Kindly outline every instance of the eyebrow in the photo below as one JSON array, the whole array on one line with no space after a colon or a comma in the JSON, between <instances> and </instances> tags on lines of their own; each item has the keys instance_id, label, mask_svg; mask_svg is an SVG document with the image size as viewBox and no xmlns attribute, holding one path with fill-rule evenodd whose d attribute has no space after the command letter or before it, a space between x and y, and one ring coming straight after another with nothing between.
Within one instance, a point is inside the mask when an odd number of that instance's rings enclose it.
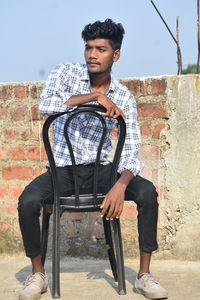
<instances>
[{"instance_id":1,"label":"eyebrow","mask_svg":"<svg viewBox=\"0 0 200 300\"><path fill-rule=\"evenodd\" d=\"M99 48L103 49L101 48L106 49L107 49L107 47L103 45L92 46L87 44L85 44L85 48L94 48L101 49Z\"/></svg>"}]
</instances>

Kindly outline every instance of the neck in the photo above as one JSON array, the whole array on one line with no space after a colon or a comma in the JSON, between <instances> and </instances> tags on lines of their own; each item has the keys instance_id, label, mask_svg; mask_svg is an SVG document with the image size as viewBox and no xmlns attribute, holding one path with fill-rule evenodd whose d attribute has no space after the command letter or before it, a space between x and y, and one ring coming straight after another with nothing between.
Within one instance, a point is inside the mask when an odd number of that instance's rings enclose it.
<instances>
[{"instance_id":1,"label":"neck","mask_svg":"<svg viewBox=\"0 0 200 300\"><path fill-rule=\"evenodd\" d=\"M90 74L90 77L91 89L94 93L94 91L98 91L102 93L104 93L106 91L110 84L111 77L110 72L106 74Z\"/></svg>"}]
</instances>

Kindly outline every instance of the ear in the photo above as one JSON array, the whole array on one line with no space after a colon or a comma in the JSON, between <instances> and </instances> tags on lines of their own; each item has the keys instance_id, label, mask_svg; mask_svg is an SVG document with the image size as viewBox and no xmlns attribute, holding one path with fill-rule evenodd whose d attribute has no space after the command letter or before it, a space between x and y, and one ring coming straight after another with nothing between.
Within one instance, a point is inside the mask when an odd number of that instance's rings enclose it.
<instances>
[{"instance_id":1,"label":"ear","mask_svg":"<svg viewBox=\"0 0 200 300\"><path fill-rule=\"evenodd\" d=\"M116 62L120 57L120 49L116 49L114 52L113 57L113 62Z\"/></svg>"}]
</instances>

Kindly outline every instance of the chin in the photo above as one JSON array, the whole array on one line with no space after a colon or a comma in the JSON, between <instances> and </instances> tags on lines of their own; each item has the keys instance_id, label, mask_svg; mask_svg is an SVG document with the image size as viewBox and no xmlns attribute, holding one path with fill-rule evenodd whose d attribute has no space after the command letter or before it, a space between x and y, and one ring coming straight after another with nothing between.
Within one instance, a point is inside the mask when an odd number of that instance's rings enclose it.
<instances>
[{"instance_id":1,"label":"chin","mask_svg":"<svg viewBox=\"0 0 200 300\"><path fill-rule=\"evenodd\" d=\"M102 72L97 70L91 69L88 68L88 72L91 74L96 74L97 75L102 73Z\"/></svg>"}]
</instances>

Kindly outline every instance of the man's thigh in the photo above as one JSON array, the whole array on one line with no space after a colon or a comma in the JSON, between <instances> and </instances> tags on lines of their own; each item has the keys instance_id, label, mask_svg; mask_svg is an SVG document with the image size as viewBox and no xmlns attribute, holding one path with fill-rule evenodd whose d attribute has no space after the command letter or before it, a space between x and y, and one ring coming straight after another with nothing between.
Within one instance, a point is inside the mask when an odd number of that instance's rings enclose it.
<instances>
[{"instance_id":1,"label":"man's thigh","mask_svg":"<svg viewBox=\"0 0 200 300\"><path fill-rule=\"evenodd\" d=\"M46 172L37 177L31 182L26 186L24 191L21 195L27 197L31 194L35 196L35 200L39 200L41 203L45 202L49 202L53 201L53 192L52 177L49 168ZM61 194L62 193L70 193L73 187L73 179L71 170L67 168L63 167L64 168L57 168L57 172L58 188Z\"/></svg>"}]
</instances>

